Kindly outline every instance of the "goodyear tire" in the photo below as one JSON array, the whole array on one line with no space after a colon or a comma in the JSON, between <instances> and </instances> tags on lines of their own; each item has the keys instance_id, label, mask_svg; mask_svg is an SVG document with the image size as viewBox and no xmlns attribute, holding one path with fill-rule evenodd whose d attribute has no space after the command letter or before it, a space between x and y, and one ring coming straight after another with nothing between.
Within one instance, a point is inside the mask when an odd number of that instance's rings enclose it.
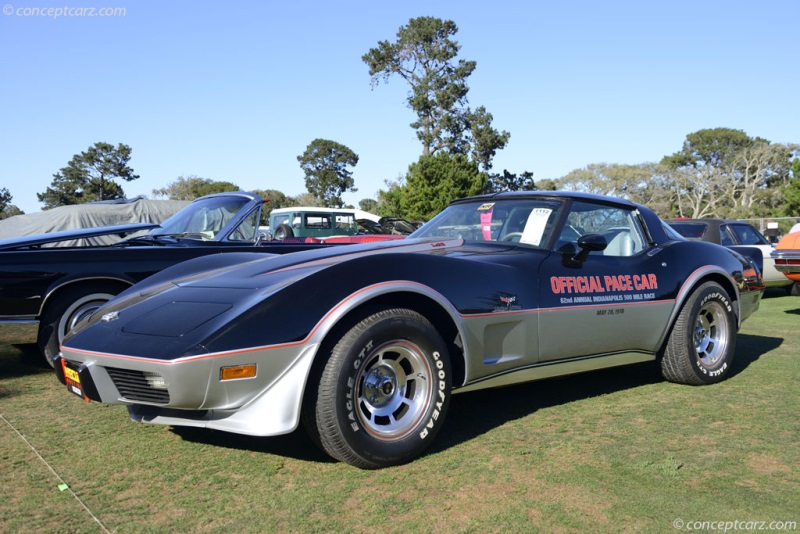
<instances>
[{"instance_id":1,"label":"goodyear tire","mask_svg":"<svg viewBox=\"0 0 800 534\"><path fill-rule=\"evenodd\" d=\"M53 359L59 352L61 341L69 330L84 318L88 316L101 306L125 289L122 285L95 283L90 285L85 285L68 288L61 293L55 295L44 311L40 325L38 340L40 350L51 367L54 366Z\"/></svg>"},{"instance_id":2,"label":"goodyear tire","mask_svg":"<svg viewBox=\"0 0 800 534\"><path fill-rule=\"evenodd\" d=\"M709 384L721 381L729 373L735 348L736 332L736 320L732 302L727 292L716 282L707 282L696 289L694 293L684 303L667 342L661 362L662 375L669 381L693 385Z\"/></svg>"},{"instance_id":3,"label":"goodyear tire","mask_svg":"<svg viewBox=\"0 0 800 534\"><path fill-rule=\"evenodd\" d=\"M429 445L442 426L449 403L451 384L451 370L446 345L431 323L418 313L407 309L389 309L372 314L351 328L336 344L322 371L316 393L309 405L305 420L314 440L332 457L360 468L373 469L405 463L414 459Z\"/></svg>"}]
</instances>

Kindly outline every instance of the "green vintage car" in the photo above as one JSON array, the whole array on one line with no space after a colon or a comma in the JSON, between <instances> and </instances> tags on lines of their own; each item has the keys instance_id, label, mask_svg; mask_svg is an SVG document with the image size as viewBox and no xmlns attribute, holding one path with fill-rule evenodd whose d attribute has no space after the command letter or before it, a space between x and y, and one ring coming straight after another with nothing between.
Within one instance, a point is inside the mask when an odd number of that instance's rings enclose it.
<instances>
[{"instance_id":1,"label":"green vintage car","mask_svg":"<svg viewBox=\"0 0 800 534\"><path fill-rule=\"evenodd\" d=\"M319 238L333 236L351 236L359 233L356 210L333 208L307 207L274 208L270 215L270 227L273 239L281 240L291 237L310 237Z\"/></svg>"}]
</instances>

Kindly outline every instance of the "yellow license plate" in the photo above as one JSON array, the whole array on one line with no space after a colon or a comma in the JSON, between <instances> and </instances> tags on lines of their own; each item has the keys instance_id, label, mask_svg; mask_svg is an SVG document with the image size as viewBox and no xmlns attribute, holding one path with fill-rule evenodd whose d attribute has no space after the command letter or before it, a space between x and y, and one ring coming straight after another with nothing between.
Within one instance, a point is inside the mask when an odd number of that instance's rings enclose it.
<instances>
[{"instance_id":1,"label":"yellow license plate","mask_svg":"<svg viewBox=\"0 0 800 534\"><path fill-rule=\"evenodd\" d=\"M63 359L61 361L67 388L70 392L82 398L86 398L81 385L80 376L77 369L75 368L73 364Z\"/></svg>"}]
</instances>

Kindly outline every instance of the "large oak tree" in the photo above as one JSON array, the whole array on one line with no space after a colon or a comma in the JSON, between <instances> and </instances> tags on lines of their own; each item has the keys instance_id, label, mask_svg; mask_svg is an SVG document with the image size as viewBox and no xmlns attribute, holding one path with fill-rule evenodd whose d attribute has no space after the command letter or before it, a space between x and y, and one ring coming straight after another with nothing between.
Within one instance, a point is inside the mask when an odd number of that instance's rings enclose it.
<instances>
[{"instance_id":1,"label":"large oak tree","mask_svg":"<svg viewBox=\"0 0 800 534\"><path fill-rule=\"evenodd\" d=\"M97 142L85 151L75 155L66 166L53 176L53 181L44 193L37 193L38 200L44 204L43 210L64 205L78 204L95 201L124 198L124 190L115 180L131 181L139 178L128 164L131 157L131 147L121 143L114 147L111 143Z\"/></svg>"},{"instance_id":2,"label":"large oak tree","mask_svg":"<svg viewBox=\"0 0 800 534\"><path fill-rule=\"evenodd\" d=\"M355 192L354 180L348 167L353 167L358 163L359 157L348 147L335 141L319 138L312 141L307 147L303 154L297 157L305 176L306 189L312 195L321 200L325 207L341 208L344 204L341 195L345 192Z\"/></svg>"},{"instance_id":3,"label":"large oak tree","mask_svg":"<svg viewBox=\"0 0 800 534\"><path fill-rule=\"evenodd\" d=\"M423 147L422 153L424 157L444 150L449 153L471 155L484 171L489 170L496 151L505 147L510 137L508 132L498 132L492 125L493 116L482 106L473 111L469 108L467 95L469 90L467 80L476 67L476 62L457 58L461 46L452 38L459 30L453 21L430 17L417 17L409 20L408 24L399 28L395 42L381 41L361 58L367 64L373 87L396 75L403 79L410 87L406 105L417 115L417 120L411 123Z\"/></svg>"}]
</instances>

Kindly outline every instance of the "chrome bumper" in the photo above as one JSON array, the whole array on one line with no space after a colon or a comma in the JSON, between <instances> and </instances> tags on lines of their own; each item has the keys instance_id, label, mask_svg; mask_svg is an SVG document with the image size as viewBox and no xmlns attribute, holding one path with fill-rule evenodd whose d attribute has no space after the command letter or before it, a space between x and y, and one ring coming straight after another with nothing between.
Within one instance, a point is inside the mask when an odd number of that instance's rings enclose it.
<instances>
[{"instance_id":1,"label":"chrome bumper","mask_svg":"<svg viewBox=\"0 0 800 534\"><path fill-rule=\"evenodd\" d=\"M39 321L34 319L0 319L0 344L23 344L36 343L38 335Z\"/></svg>"}]
</instances>

